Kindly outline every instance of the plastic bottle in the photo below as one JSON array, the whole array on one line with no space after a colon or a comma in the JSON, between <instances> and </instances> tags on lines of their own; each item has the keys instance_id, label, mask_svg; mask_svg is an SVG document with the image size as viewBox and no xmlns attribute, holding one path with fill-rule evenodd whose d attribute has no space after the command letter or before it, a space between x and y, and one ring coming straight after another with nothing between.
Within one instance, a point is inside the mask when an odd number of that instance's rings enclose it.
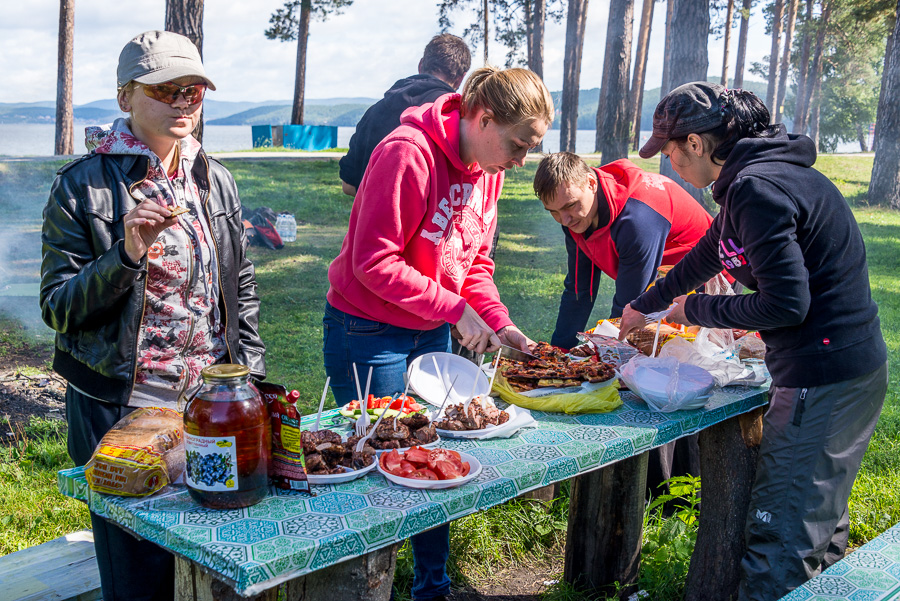
<instances>
[{"instance_id":1,"label":"plastic bottle","mask_svg":"<svg viewBox=\"0 0 900 601\"><path fill-rule=\"evenodd\" d=\"M276 230L284 243L296 241L296 232L297 226L296 221L293 215L287 212L283 212L278 215L276 222Z\"/></svg>"},{"instance_id":2,"label":"plastic bottle","mask_svg":"<svg viewBox=\"0 0 900 601\"><path fill-rule=\"evenodd\" d=\"M245 365L217 364L202 370L203 384L184 410L184 428L186 459L186 484L191 497L204 506L217 509L229 509L250 506L262 500L268 492L268 475L271 456L271 428L268 415L259 392L248 380L249 370Z\"/></svg>"}]
</instances>

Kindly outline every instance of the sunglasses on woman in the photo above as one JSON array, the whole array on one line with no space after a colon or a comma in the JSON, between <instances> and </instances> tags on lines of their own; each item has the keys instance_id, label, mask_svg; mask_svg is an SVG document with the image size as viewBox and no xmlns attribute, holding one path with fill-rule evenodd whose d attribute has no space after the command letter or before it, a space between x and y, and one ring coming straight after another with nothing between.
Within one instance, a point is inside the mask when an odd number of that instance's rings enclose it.
<instances>
[{"instance_id":1,"label":"sunglasses on woman","mask_svg":"<svg viewBox=\"0 0 900 601\"><path fill-rule=\"evenodd\" d=\"M145 95L153 99L170 105L174 103L182 94L189 105L196 105L202 101L208 84L202 83L193 84L185 86L180 86L171 82L151 85L143 84L139 84L144 91Z\"/></svg>"}]
</instances>

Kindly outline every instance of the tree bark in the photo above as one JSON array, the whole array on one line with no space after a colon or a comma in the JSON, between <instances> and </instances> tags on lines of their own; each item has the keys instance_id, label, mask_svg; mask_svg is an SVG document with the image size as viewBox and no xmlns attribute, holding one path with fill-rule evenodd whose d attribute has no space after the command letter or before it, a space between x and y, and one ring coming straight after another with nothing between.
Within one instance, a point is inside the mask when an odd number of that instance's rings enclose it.
<instances>
[{"instance_id":1,"label":"tree bark","mask_svg":"<svg viewBox=\"0 0 900 601\"><path fill-rule=\"evenodd\" d=\"M805 88L805 97L801 106L801 112L799 116L800 129L799 133L806 133L807 128L811 129L813 102L816 90L820 87L820 81L823 68L824 45L831 9L831 3L827 0L821 0L822 11L816 31L816 42L811 65L807 74L807 82Z\"/></svg>"},{"instance_id":2,"label":"tree bark","mask_svg":"<svg viewBox=\"0 0 900 601\"><path fill-rule=\"evenodd\" d=\"M860 148L860 152L868 152L867 137L867 133L864 129L862 124L857 123L856 128L857 138Z\"/></svg>"},{"instance_id":3,"label":"tree bark","mask_svg":"<svg viewBox=\"0 0 900 601\"><path fill-rule=\"evenodd\" d=\"M775 103L776 103L780 77L779 70L780 49L784 8L784 0L775 0L772 27L772 40L769 61L768 86L767 90L766 103L770 110L770 120L776 111Z\"/></svg>"},{"instance_id":4,"label":"tree bark","mask_svg":"<svg viewBox=\"0 0 900 601\"><path fill-rule=\"evenodd\" d=\"M891 69L891 60L894 38L893 29L887 39L884 63L883 68L883 75ZM876 118L875 126L873 136L872 150L874 151L875 141L879 135L880 129L880 121ZM883 84L880 88L878 105L879 109L884 101L885 86ZM900 11L895 16L895 22L900 19Z\"/></svg>"},{"instance_id":5,"label":"tree bark","mask_svg":"<svg viewBox=\"0 0 900 601\"><path fill-rule=\"evenodd\" d=\"M196 46L202 59L203 53L203 22L204 0L166 0L166 7L165 30L181 34L189 38ZM192 133L195 139L202 143L204 124L202 114L195 129Z\"/></svg>"},{"instance_id":6,"label":"tree bark","mask_svg":"<svg viewBox=\"0 0 900 601\"><path fill-rule=\"evenodd\" d=\"M673 88L670 84L669 63L666 57L670 56L672 31L671 29L672 23L675 0L667 0L666 24L663 63L663 69L661 86L660 91L660 100L664 97L667 92Z\"/></svg>"},{"instance_id":7,"label":"tree bark","mask_svg":"<svg viewBox=\"0 0 900 601\"><path fill-rule=\"evenodd\" d=\"M633 124L633 143L632 147L635 151L639 149L642 111L646 71L649 53L649 40L651 32L655 0L644 0L643 4L637 52L631 89L631 103L634 117Z\"/></svg>"},{"instance_id":8,"label":"tree bark","mask_svg":"<svg viewBox=\"0 0 900 601\"><path fill-rule=\"evenodd\" d=\"M483 51L484 49L483 57L485 66L489 64L488 56L489 24L489 0L483 0L483 18L484 46Z\"/></svg>"},{"instance_id":9,"label":"tree bark","mask_svg":"<svg viewBox=\"0 0 900 601\"><path fill-rule=\"evenodd\" d=\"M722 422L701 431L699 437L702 504L700 510L698 534L685 585L685 601L728 601L736 598L740 577L740 562L745 552L744 528L749 507L751 490L755 475L762 428L763 408Z\"/></svg>"},{"instance_id":10,"label":"tree bark","mask_svg":"<svg viewBox=\"0 0 900 601\"><path fill-rule=\"evenodd\" d=\"M575 152L578 111L578 104L581 64L586 17L589 0L570 0L568 6L564 69L560 122L560 151Z\"/></svg>"},{"instance_id":11,"label":"tree bark","mask_svg":"<svg viewBox=\"0 0 900 601\"><path fill-rule=\"evenodd\" d=\"M646 452L573 478L570 496L570 506L564 565L564 579L577 588L610 595L616 592L622 600L635 592L639 568L648 453ZM618 592L612 584L617 582L620 586Z\"/></svg>"},{"instance_id":12,"label":"tree bark","mask_svg":"<svg viewBox=\"0 0 900 601\"><path fill-rule=\"evenodd\" d=\"M730 45L734 6L734 0L728 0L727 5L725 24L724 40L723 61L721 81L721 85L727 87L729 79L729 71L728 71L730 56Z\"/></svg>"},{"instance_id":13,"label":"tree bark","mask_svg":"<svg viewBox=\"0 0 900 601\"><path fill-rule=\"evenodd\" d=\"M544 37L546 13L546 0L532 0L531 29L531 39L529 61L529 68L540 77L543 78L544 50ZM534 150L534 152L543 152L542 141Z\"/></svg>"},{"instance_id":14,"label":"tree bark","mask_svg":"<svg viewBox=\"0 0 900 601\"><path fill-rule=\"evenodd\" d=\"M746 56L746 50L748 34L750 12L752 7L752 0L743 0L741 16L741 21L739 33L738 49L736 61L734 84L734 88L741 88L743 84Z\"/></svg>"},{"instance_id":15,"label":"tree bark","mask_svg":"<svg viewBox=\"0 0 900 601\"><path fill-rule=\"evenodd\" d=\"M784 43L781 64L778 90L775 104L774 123L780 123L782 119L783 106L785 101L788 76L790 72L790 60L799 0L790 0L789 3L784 36Z\"/></svg>"},{"instance_id":16,"label":"tree bark","mask_svg":"<svg viewBox=\"0 0 900 601\"><path fill-rule=\"evenodd\" d=\"M675 0L672 23L670 51L665 60L669 65L670 89L663 90L663 94L685 83L706 80L708 67L708 40L710 27L709 0ZM703 205L704 203L703 191L694 187L680 178L671 166L670 161L661 161L660 173L674 180Z\"/></svg>"},{"instance_id":17,"label":"tree bark","mask_svg":"<svg viewBox=\"0 0 900 601\"><path fill-rule=\"evenodd\" d=\"M298 45L295 80L294 100L292 109L291 124L303 124L304 118L305 84L306 58L311 10L311 0L302 0L297 41Z\"/></svg>"},{"instance_id":18,"label":"tree bark","mask_svg":"<svg viewBox=\"0 0 900 601\"><path fill-rule=\"evenodd\" d=\"M900 42L900 0L897 1L897 15L890 45L890 52L885 59L886 66L882 80L882 96L877 115L877 129L873 147L875 156L868 194L869 203L900 210Z\"/></svg>"},{"instance_id":19,"label":"tree bark","mask_svg":"<svg viewBox=\"0 0 900 601\"><path fill-rule=\"evenodd\" d=\"M633 0L618 0L610 4L601 87L596 123L595 142L595 151L601 154L601 162L605 164L628 156L628 146L632 121L630 107L629 79L633 28Z\"/></svg>"},{"instance_id":20,"label":"tree bark","mask_svg":"<svg viewBox=\"0 0 900 601\"><path fill-rule=\"evenodd\" d=\"M58 43L58 76L56 106L54 155L74 155L73 90L73 59L74 37L74 20L75 0L60 0Z\"/></svg>"},{"instance_id":21,"label":"tree bark","mask_svg":"<svg viewBox=\"0 0 900 601\"><path fill-rule=\"evenodd\" d=\"M175 601L277 601L278 595L278 587L273 588L252 597L243 597L236 593L232 586L220 580L211 574L211 572L191 561L175 555L175 586L174 597Z\"/></svg>"}]
</instances>

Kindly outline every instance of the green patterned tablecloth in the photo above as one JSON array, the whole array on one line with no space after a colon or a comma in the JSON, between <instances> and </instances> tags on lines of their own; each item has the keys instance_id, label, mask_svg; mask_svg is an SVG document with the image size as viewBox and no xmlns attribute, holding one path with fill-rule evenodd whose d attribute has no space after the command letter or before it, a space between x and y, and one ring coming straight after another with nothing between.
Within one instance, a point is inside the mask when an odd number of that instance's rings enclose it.
<instances>
[{"instance_id":1,"label":"green patterned tablecloth","mask_svg":"<svg viewBox=\"0 0 900 601\"><path fill-rule=\"evenodd\" d=\"M393 485L376 472L349 483L314 487L315 497L276 490L259 504L239 510L210 510L197 505L182 487L170 487L153 496L139 499L103 495L89 490L80 467L59 472L58 485L62 494L87 502L91 510L172 551L215 571L241 594L253 595L287 580L394 543L429 528L512 499L522 493L631 457L765 404L766 388L731 387L717 390L704 409L664 414L649 411L645 403L630 392L622 393L624 405L611 413L574 415L533 412L538 426L522 430L509 439L441 441L444 447L469 452L483 463L483 472L472 482L454 489L423 491ZM322 415L326 427L341 417L333 411Z\"/></svg>"},{"instance_id":2,"label":"green patterned tablecloth","mask_svg":"<svg viewBox=\"0 0 900 601\"><path fill-rule=\"evenodd\" d=\"M883 601L900 600L900 524L897 524L826 570L821 574L785 596L781 601Z\"/></svg>"}]
</instances>

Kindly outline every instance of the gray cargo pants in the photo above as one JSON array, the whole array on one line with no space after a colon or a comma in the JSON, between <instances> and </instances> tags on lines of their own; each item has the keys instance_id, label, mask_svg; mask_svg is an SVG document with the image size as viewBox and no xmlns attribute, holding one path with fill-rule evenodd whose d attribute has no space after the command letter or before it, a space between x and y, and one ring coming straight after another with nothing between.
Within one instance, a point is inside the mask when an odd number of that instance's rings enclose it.
<instances>
[{"instance_id":1,"label":"gray cargo pants","mask_svg":"<svg viewBox=\"0 0 900 601\"><path fill-rule=\"evenodd\" d=\"M741 565L740 601L775 601L841 558L847 545L849 526L847 503L853 484L882 408L887 388L887 368L887 363L869 374L847 381L811 388L773 388L770 405L764 417L763 436L745 531L747 550Z\"/></svg>"}]
</instances>

